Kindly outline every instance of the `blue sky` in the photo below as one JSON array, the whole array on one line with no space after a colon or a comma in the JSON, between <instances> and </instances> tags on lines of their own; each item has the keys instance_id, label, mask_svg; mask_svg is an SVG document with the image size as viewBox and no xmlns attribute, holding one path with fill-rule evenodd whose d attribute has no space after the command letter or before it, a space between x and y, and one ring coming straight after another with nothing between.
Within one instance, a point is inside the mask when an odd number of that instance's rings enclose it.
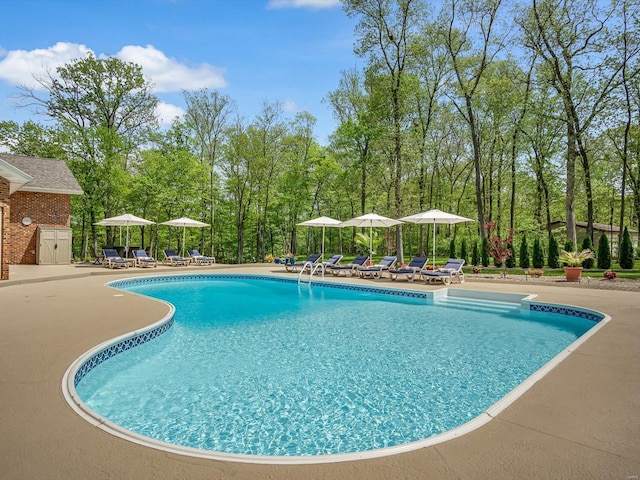
<instances>
[{"instance_id":1,"label":"blue sky","mask_svg":"<svg viewBox=\"0 0 640 480\"><path fill-rule=\"evenodd\" d=\"M183 112L184 105L181 90L214 89L236 101L239 114L249 122L259 113L263 102L283 104L284 118L293 118L296 112L307 111L317 118L316 138L323 145L336 125L328 105L321 100L337 88L341 72L356 66L358 60L353 51L355 22L346 17L338 0L2 0L0 4L3 20L0 30L0 121L13 120L21 123L29 118L44 123L47 118L34 115L30 109L17 107L18 85L36 86L34 76L42 76L46 69L53 72L57 66L81 57L91 50L97 57L113 56L142 65L144 74L155 84L155 92L162 102L158 113L165 124Z\"/></svg>"}]
</instances>

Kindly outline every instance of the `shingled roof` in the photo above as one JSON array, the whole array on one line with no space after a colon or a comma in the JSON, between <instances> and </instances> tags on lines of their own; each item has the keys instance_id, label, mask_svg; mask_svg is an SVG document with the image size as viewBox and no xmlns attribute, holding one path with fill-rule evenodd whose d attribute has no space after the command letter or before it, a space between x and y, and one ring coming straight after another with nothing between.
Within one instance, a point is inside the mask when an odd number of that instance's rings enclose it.
<instances>
[{"instance_id":1,"label":"shingled roof","mask_svg":"<svg viewBox=\"0 0 640 480\"><path fill-rule=\"evenodd\" d=\"M19 155L0 153L0 176L4 176L12 182L16 182L17 188L12 190L49 193L68 194L83 194L83 191L65 162L60 160Z\"/></svg>"}]
</instances>

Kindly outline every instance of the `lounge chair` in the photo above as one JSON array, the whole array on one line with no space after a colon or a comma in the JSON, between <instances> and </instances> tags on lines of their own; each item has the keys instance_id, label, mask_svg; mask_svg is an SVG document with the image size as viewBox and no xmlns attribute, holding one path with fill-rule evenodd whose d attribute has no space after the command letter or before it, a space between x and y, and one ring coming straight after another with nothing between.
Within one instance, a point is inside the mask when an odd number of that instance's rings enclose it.
<instances>
[{"instance_id":1,"label":"lounge chair","mask_svg":"<svg viewBox=\"0 0 640 480\"><path fill-rule=\"evenodd\" d=\"M103 249L103 254L104 258L103 261L103 265L108 268L114 269L115 268L128 268L130 264L129 261L119 256L119 255L116 249Z\"/></svg>"},{"instance_id":2,"label":"lounge chair","mask_svg":"<svg viewBox=\"0 0 640 480\"><path fill-rule=\"evenodd\" d=\"M332 256L331 256L328 260L321 262L324 266L324 270L318 269L317 268L316 273L322 273L324 276L324 272L329 272L332 267L337 265L343 257L343 255L337 254Z\"/></svg>"},{"instance_id":3,"label":"lounge chair","mask_svg":"<svg viewBox=\"0 0 640 480\"><path fill-rule=\"evenodd\" d=\"M359 267L358 272L359 276L363 278L369 277L375 279L380 279L385 271L387 271L393 267L397 259L397 256L386 256L377 264L372 266L364 267Z\"/></svg>"},{"instance_id":4,"label":"lounge chair","mask_svg":"<svg viewBox=\"0 0 640 480\"><path fill-rule=\"evenodd\" d=\"M145 268L150 267L156 268L158 264L157 260L147 254L147 252L143 249L133 250L133 255L136 262L136 266Z\"/></svg>"},{"instance_id":5,"label":"lounge chair","mask_svg":"<svg viewBox=\"0 0 640 480\"><path fill-rule=\"evenodd\" d=\"M168 265L175 266L186 266L190 264L190 259L179 256L176 251L172 249L163 250L165 258L164 257L163 263Z\"/></svg>"},{"instance_id":6,"label":"lounge chair","mask_svg":"<svg viewBox=\"0 0 640 480\"><path fill-rule=\"evenodd\" d=\"M361 255L356 257L351 263L344 265L327 265L328 269L333 275L338 276L342 275L351 277L355 271L356 273L358 268L364 266L370 256L365 255Z\"/></svg>"},{"instance_id":7,"label":"lounge chair","mask_svg":"<svg viewBox=\"0 0 640 480\"><path fill-rule=\"evenodd\" d=\"M288 272L296 272L300 269L307 268L311 265L311 267L317 263L321 257L321 254L310 254L305 261L292 263L291 262L285 263L285 267Z\"/></svg>"},{"instance_id":8,"label":"lounge chair","mask_svg":"<svg viewBox=\"0 0 640 480\"><path fill-rule=\"evenodd\" d=\"M193 249L191 250L187 250L189 256L192 262L197 265L211 265L215 262L215 258L206 256L200 254L198 250Z\"/></svg>"},{"instance_id":9,"label":"lounge chair","mask_svg":"<svg viewBox=\"0 0 640 480\"><path fill-rule=\"evenodd\" d=\"M405 267L400 268L396 269L389 269L389 274L392 282L401 277L405 277L409 282L413 282L417 274L419 276L421 271L425 268L428 261L428 257L414 257L409 264Z\"/></svg>"},{"instance_id":10,"label":"lounge chair","mask_svg":"<svg viewBox=\"0 0 640 480\"><path fill-rule=\"evenodd\" d=\"M463 283L465 279L463 270L462 270L465 260L463 259L448 259L445 265L435 270L421 270L421 276L425 281L425 283L433 281L442 281L444 285L449 285L453 279L457 278L459 283Z\"/></svg>"}]
</instances>

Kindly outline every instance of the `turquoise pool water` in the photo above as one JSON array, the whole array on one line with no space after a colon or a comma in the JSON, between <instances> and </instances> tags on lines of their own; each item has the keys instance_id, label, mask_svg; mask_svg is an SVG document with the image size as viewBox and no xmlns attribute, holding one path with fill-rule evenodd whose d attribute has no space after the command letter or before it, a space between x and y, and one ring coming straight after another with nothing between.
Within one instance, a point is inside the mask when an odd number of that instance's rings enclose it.
<instances>
[{"instance_id":1,"label":"turquoise pool water","mask_svg":"<svg viewBox=\"0 0 640 480\"><path fill-rule=\"evenodd\" d=\"M98 414L131 431L160 441L209 451L268 456L310 456L357 452L405 444L446 432L478 416L595 324L590 320L550 313L522 313L517 304L457 300L455 306L428 304L424 299L353 290L253 279L214 278L202 280L140 284L126 289L170 302L177 307L174 326L154 340L111 357L86 374L75 388L83 401Z\"/></svg>"}]
</instances>

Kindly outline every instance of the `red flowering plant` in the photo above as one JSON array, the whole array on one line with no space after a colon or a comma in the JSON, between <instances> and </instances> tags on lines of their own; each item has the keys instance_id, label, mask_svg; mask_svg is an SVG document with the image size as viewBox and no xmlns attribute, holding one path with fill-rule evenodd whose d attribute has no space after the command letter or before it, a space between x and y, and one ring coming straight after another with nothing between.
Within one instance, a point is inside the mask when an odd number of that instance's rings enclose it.
<instances>
[{"instance_id":1,"label":"red flowering plant","mask_svg":"<svg viewBox=\"0 0 640 480\"><path fill-rule=\"evenodd\" d=\"M611 270L606 270L604 273L604 277L611 280L615 279L617 276L615 272Z\"/></svg>"},{"instance_id":2,"label":"red flowering plant","mask_svg":"<svg viewBox=\"0 0 640 480\"><path fill-rule=\"evenodd\" d=\"M502 265L502 276L505 277L507 272L506 262L511 256L511 250L510 246L513 241L513 229L510 229L508 237L502 238L495 234L496 224L495 222L486 222L484 227L488 235L488 241L487 252L490 256L494 257L497 263Z\"/></svg>"}]
</instances>

